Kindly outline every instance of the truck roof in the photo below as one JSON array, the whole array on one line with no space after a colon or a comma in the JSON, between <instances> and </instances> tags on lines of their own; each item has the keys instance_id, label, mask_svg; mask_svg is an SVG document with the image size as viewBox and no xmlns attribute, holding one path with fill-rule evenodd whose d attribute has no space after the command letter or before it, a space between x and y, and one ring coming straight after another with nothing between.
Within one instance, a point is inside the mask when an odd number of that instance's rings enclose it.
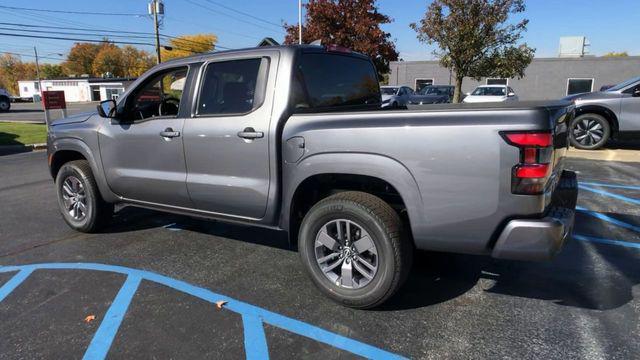
<instances>
[{"instance_id":1,"label":"truck roof","mask_svg":"<svg viewBox=\"0 0 640 360\"><path fill-rule=\"evenodd\" d=\"M228 54L240 55L264 52L266 50L275 50L292 54L299 50L314 52L331 52L340 53L348 55L357 56L368 58L366 55L353 51L349 52L327 50L327 46L321 45L312 45L304 44L302 45L287 45L267 46L263 46L219 51L215 51L207 53L197 54L185 57L168 60L161 64L175 64L190 63L196 61L204 61L210 58L214 58L223 55L230 55Z\"/></svg>"}]
</instances>

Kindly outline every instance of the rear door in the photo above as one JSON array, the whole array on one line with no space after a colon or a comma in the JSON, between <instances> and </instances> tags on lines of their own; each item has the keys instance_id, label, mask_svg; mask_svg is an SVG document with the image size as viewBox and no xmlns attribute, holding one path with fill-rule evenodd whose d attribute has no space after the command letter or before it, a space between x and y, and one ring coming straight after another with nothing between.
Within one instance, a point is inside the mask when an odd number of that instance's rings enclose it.
<instances>
[{"instance_id":1,"label":"rear door","mask_svg":"<svg viewBox=\"0 0 640 360\"><path fill-rule=\"evenodd\" d=\"M184 156L182 134L185 116L180 112L188 103L182 95L188 73L187 65L161 70L151 75L128 96L117 119L106 120L99 132L99 146L107 183L116 194L132 200L176 206L189 206L190 202L186 188L186 170Z\"/></svg>"},{"instance_id":2,"label":"rear door","mask_svg":"<svg viewBox=\"0 0 640 360\"><path fill-rule=\"evenodd\" d=\"M271 55L216 60L204 64L201 69L198 94L192 116L186 120L184 131L184 143L187 172L187 188L196 209L227 215L258 219L265 215L270 184L269 153L269 127L274 93L266 89L274 89L278 57L276 52Z\"/></svg>"}]
</instances>

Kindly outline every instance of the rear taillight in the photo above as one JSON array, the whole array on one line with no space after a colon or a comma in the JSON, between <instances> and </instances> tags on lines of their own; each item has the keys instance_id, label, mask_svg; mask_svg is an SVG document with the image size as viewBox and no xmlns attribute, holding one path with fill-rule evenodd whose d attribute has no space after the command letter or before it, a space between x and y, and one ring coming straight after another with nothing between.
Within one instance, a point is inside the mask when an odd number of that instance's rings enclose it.
<instances>
[{"instance_id":1,"label":"rear taillight","mask_svg":"<svg viewBox=\"0 0 640 360\"><path fill-rule=\"evenodd\" d=\"M522 194L531 195L543 193L551 174L553 157L553 135L549 132L503 132L502 135L506 142L520 149L520 161L512 168L512 192L515 194Z\"/></svg>"}]
</instances>

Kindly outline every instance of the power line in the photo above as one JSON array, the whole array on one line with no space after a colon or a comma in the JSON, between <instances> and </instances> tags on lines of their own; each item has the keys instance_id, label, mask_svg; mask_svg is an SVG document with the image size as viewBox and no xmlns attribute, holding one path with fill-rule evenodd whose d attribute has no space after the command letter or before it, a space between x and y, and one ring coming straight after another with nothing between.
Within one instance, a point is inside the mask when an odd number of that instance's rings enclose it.
<instances>
[{"instance_id":1,"label":"power line","mask_svg":"<svg viewBox=\"0 0 640 360\"><path fill-rule=\"evenodd\" d=\"M62 37L46 36L38 35L20 34L4 33L0 33L0 36L7 36L20 37L42 39L64 40L84 42L101 43L123 44L132 45L136 45L155 46L154 44L148 43L113 40L106 39L106 40L87 39ZM179 46L171 46L172 48L180 50L187 51L195 52L195 49L191 48L187 48ZM164 47L168 45L163 45Z\"/></svg>"},{"instance_id":2,"label":"power line","mask_svg":"<svg viewBox=\"0 0 640 360\"><path fill-rule=\"evenodd\" d=\"M33 55L21 53L9 52L4 51L0 51L0 53L12 55L17 56L21 56L34 57L35 59L35 56ZM63 60L65 59L49 57L45 56L38 56L38 58L56 60Z\"/></svg>"},{"instance_id":3,"label":"power line","mask_svg":"<svg viewBox=\"0 0 640 360\"><path fill-rule=\"evenodd\" d=\"M58 37L50 36L43 36L23 34L0 33L0 36L9 36L20 37L33 38L44 39L65 40L87 42L106 43L123 44L136 45L140 45L155 46L149 43L133 42L122 41L116 40L117 41L105 40L86 39L76 38Z\"/></svg>"},{"instance_id":4,"label":"power line","mask_svg":"<svg viewBox=\"0 0 640 360\"><path fill-rule=\"evenodd\" d=\"M125 38L135 38L150 39L150 35L128 35L106 34L86 33L68 32L64 32L48 30L39 30L23 29L19 29L8 27L4 27L0 26L0 30L6 30L22 32L38 33L55 34L67 35L90 36L108 37Z\"/></svg>"},{"instance_id":5,"label":"power line","mask_svg":"<svg viewBox=\"0 0 640 360\"><path fill-rule=\"evenodd\" d=\"M251 18L267 24L275 26L279 28L282 28L282 24L275 23L261 18L245 12L238 10L235 9L223 4L210 0L204 0L212 4L226 9L231 11Z\"/></svg>"},{"instance_id":6,"label":"power line","mask_svg":"<svg viewBox=\"0 0 640 360\"><path fill-rule=\"evenodd\" d=\"M146 17L146 14L119 13L94 12L82 11L57 10L49 9L42 9L28 8L16 7L0 5L0 8L11 9L9 10L28 11L40 12L55 13L72 14L87 15L91 15L114 16L127 16L142 17Z\"/></svg>"},{"instance_id":7,"label":"power line","mask_svg":"<svg viewBox=\"0 0 640 360\"><path fill-rule=\"evenodd\" d=\"M276 30L259 24L257 24L251 21L245 20L229 14L216 10L204 5L191 0L184 0L194 5L202 8L214 14L219 15L223 15L236 20L242 22L261 28L272 32L276 32ZM281 31L284 32L284 30Z\"/></svg>"},{"instance_id":8,"label":"power line","mask_svg":"<svg viewBox=\"0 0 640 360\"><path fill-rule=\"evenodd\" d=\"M155 36L155 33L134 31L121 31L102 29L81 28L69 27L54 26L42 25L26 24L7 22L0 22L0 25L7 25L17 27L27 27L47 29L73 30L76 31L90 31L108 33L138 34L145 35L149 38ZM161 33L160 36L171 39L179 39L179 40L201 45L210 45L209 43L196 41L194 40L181 38L176 36L164 34ZM106 34L97 34L94 36L102 36L107 37L111 36L116 37L123 37L125 36ZM216 44L214 46L218 48L230 50L231 48ZM27 30L31 32L53 32L51 31L45 31ZM83 35L79 33L69 33L66 35ZM25 31L23 30L19 30L7 29L5 30L20 31ZM137 36L130 36L133 38Z\"/></svg>"}]
</instances>

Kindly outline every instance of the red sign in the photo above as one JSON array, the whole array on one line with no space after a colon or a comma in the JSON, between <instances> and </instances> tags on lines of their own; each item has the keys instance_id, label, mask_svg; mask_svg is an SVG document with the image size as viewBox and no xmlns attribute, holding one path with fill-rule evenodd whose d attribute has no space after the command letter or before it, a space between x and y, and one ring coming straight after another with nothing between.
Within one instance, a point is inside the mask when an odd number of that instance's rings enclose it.
<instances>
[{"instance_id":1,"label":"red sign","mask_svg":"<svg viewBox=\"0 0 640 360\"><path fill-rule=\"evenodd\" d=\"M45 110L58 109L66 109L66 104L64 91L42 91L43 98L43 102Z\"/></svg>"}]
</instances>

